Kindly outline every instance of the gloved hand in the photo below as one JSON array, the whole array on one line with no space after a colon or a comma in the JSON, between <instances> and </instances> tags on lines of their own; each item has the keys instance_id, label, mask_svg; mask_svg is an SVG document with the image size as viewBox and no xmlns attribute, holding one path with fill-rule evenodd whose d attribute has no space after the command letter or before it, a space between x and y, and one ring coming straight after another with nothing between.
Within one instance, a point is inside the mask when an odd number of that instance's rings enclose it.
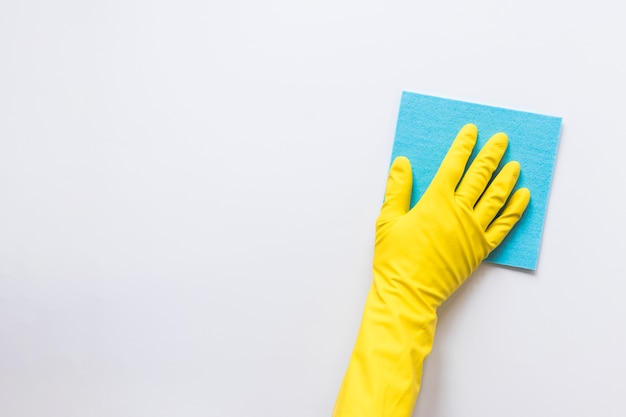
<instances>
[{"instance_id":1,"label":"gloved hand","mask_svg":"<svg viewBox=\"0 0 626 417\"><path fill-rule=\"evenodd\" d=\"M508 138L502 133L496 134L487 142L464 175L465 167L475 145L477 136L476 126L469 124L461 129L429 187L415 206L409 211L412 182L411 165L406 157L398 157L391 166L383 206L377 221L373 271L374 279L367 299L357 340L335 406L333 417L406 416L411 415L420 387L423 361L432 348L437 318L437 308L463 283L482 261L503 239L520 218L530 199L529 189L521 189L515 192L501 212L519 176L520 166L516 161L506 164L493 181L489 183L508 145Z\"/></svg>"}]
</instances>

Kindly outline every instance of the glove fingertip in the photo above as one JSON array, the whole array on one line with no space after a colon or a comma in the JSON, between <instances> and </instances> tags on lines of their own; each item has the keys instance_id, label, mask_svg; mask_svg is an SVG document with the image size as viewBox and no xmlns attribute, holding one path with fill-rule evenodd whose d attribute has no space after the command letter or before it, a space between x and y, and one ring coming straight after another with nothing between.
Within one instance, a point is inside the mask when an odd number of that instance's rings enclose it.
<instances>
[{"instance_id":1,"label":"glove fingertip","mask_svg":"<svg viewBox=\"0 0 626 417\"><path fill-rule=\"evenodd\" d=\"M406 213L409 207L412 185L412 173L410 161L406 156L398 156L393 162L390 169L385 192L385 198L381 212L381 217L392 217Z\"/></svg>"},{"instance_id":2,"label":"glove fingertip","mask_svg":"<svg viewBox=\"0 0 626 417\"><path fill-rule=\"evenodd\" d=\"M410 172L411 167L409 159L405 156L399 156L394 159L394 160L391 167L391 170L395 170L393 169L399 170L403 172L409 171Z\"/></svg>"},{"instance_id":3,"label":"glove fingertip","mask_svg":"<svg viewBox=\"0 0 626 417\"><path fill-rule=\"evenodd\" d=\"M522 213L524 211L528 204L530 200L531 196L530 190L529 189L524 187L516 191L514 195L518 195L517 199L518 198L521 200L520 203L523 203Z\"/></svg>"},{"instance_id":4,"label":"glove fingertip","mask_svg":"<svg viewBox=\"0 0 626 417\"><path fill-rule=\"evenodd\" d=\"M528 206L530 199L530 190L527 188L522 188L513 193L507 204L500 215L491 223L485 232L486 237L492 246L492 249L498 246L510 231L520 219Z\"/></svg>"},{"instance_id":5,"label":"glove fingertip","mask_svg":"<svg viewBox=\"0 0 626 417\"><path fill-rule=\"evenodd\" d=\"M464 125L460 131L459 134L468 135L472 137L476 137L478 133L478 129L476 125L472 123L467 123L469 124Z\"/></svg>"}]
</instances>

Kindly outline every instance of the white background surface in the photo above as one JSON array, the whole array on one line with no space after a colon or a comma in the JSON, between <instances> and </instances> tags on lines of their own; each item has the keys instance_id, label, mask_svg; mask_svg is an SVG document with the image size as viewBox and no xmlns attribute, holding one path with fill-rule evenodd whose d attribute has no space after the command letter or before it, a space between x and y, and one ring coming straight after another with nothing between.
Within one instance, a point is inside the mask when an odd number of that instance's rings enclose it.
<instances>
[{"instance_id":1,"label":"white background surface","mask_svg":"<svg viewBox=\"0 0 626 417\"><path fill-rule=\"evenodd\" d=\"M236 1L0 1L0 416L329 416L352 348L369 284L375 221L382 197L402 89L564 117L564 123L538 270L533 274L486 265L442 308L434 350L427 362L415 416L625 416L626 363L624 237L625 69L623 7L618 1L378 1Z\"/></svg>"}]
</instances>

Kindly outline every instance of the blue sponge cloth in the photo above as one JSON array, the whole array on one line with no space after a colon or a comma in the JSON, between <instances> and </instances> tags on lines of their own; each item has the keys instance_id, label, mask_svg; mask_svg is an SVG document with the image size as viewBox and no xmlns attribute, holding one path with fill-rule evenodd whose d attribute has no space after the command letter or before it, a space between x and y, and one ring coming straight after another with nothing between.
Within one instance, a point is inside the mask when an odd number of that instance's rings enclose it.
<instances>
[{"instance_id":1,"label":"blue sponge cloth","mask_svg":"<svg viewBox=\"0 0 626 417\"><path fill-rule=\"evenodd\" d=\"M531 192L531 199L525 214L499 247L486 258L489 262L532 270L536 269L542 233L561 126L561 118L406 92L403 91L391 160L398 156L405 156L411 161L414 179L411 207L415 205L432 180L441 162L461 127L470 122L478 127L478 140L472 159L492 135L498 132L505 132L509 139L509 146L501 165L514 159L521 164L522 170L516 188L527 187Z\"/></svg>"}]
</instances>

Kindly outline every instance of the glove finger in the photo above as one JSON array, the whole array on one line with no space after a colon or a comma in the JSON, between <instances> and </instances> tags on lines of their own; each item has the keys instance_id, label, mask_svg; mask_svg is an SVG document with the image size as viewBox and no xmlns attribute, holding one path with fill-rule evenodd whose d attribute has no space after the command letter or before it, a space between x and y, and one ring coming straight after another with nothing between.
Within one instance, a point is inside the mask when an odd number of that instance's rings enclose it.
<instances>
[{"instance_id":1,"label":"glove finger","mask_svg":"<svg viewBox=\"0 0 626 417\"><path fill-rule=\"evenodd\" d=\"M444 187L449 188L454 191L464 172L469 158L475 145L477 137L477 129L475 125L471 124L466 124L459 132L456 138L447 153L438 170L433 182L441 183Z\"/></svg>"},{"instance_id":2,"label":"glove finger","mask_svg":"<svg viewBox=\"0 0 626 417\"><path fill-rule=\"evenodd\" d=\"M474 208L474 212L477 219L485 230L506 202L518 179L520 172L520 166L518 162L513 161L506 164L487 189Z\"/></svg>"},{"instance_id":3,"label":"glove finger","mask_svg":"<svg viewBox=\"0 0 626 417\"><path fill-rule=\"evenodd\" d=\"M465 202L469 207L473 207L485 190L494 172L498 166L505 152L508 145L508 137L503 133L497 133L489 139L472 163L470 167L463 177L456 191L457 198Z\"/></svg>"},{"instance_id":4,"label":"glove finger","mask_svg":"<svg viewBox=\"0 0 626 417\"><path fill-rule=\"evenodd\" d=\"M491 223L485 233L486 238L492 249L498 246L518 221L526 209L530 200L530 192L527 188L523 188L516 191L512 196L500 215Z\"/></svg>"},{"instance_id":5,"label":"glove finger","mask_svg":"<svg viewBox=\"0 0 626 417\"><path fill-rule=\"evenodd\" d=\"M400 156L394 160L390 169L385 192L385 199L380 214L380 219L385 219L397 217L407 213L409 209L412 186L412 174L410 162L406 157Z\"/></svg>"}]
</instances>

